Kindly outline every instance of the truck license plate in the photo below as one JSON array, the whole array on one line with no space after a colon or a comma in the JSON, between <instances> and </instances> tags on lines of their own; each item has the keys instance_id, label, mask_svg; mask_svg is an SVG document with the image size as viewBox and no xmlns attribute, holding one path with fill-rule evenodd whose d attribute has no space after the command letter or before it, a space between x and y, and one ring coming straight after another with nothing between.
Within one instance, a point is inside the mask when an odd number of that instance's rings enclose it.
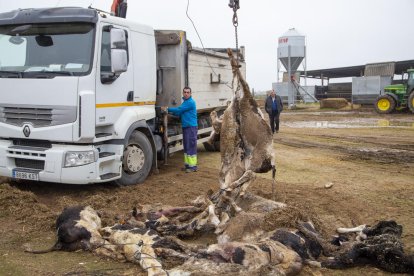
<instances>
[{"instance_id":1,"label":"truck license plate","mask_svg":"<svg viewBox=\"0 0 414 276\"><path fill-rule=\"evenodd\" d=\"M12 176L13 178L20 179L30 180L35 181L39 181L39 177L38 173L23 171L14 170Z\"/></svg>"}]
</instances>

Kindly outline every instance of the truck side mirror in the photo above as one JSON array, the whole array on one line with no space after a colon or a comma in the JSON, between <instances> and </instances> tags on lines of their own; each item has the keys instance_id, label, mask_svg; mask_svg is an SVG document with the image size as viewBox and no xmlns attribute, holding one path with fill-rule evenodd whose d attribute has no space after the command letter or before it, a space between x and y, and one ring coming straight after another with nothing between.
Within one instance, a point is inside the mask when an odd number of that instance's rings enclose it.
<instances>
[{"instance_id":1,"label":"truck side mirror","mask_svg":"<svg viewBox=\"0 0 414 276\"><path fill-rule=\"evenodd\" d=\"M126 35L124 30L120 29L112 28L110 32L111 44L111 49L125 49L127 45Z\"/></svg>"},{"instance_id":2,"label":"truck side mirror","mask_svg":"<svg viewBox=\"0 0 414 276\"><path fill-rule=\"evenodd\" d=\"M111 83L117 79L120 74L127 71L128 62L127 45L127 41L126 34L124 30L115 28L110 28L110 61L111 71L101 72L101 79L102 83Z\"/></svg>"},{"instance_id":3,"label":"truck side mirror","mask_svg":"<svg viewBox=\"0 0 414 276\"><path fill-rule=\"evenodd\" d=\"M128 63L126 47L127 49L127 40L125 31L121 29L113 28L110 30L111 50L111 70L115 75L119 75L122 73L127 71L127 65Z\"/></svg>"},{"instance_id":4,"label":"truck side mirror","mask_svg":"<svg viewBox=\"0 0 414 276\"><path fill-rule=\"evenodd\" d=\"M125 49L111 49L111 70L115 75L119 75L122 73L127 71L127 64L128 62L127 57L127 53Z\"/></svg>"}]
</instances>

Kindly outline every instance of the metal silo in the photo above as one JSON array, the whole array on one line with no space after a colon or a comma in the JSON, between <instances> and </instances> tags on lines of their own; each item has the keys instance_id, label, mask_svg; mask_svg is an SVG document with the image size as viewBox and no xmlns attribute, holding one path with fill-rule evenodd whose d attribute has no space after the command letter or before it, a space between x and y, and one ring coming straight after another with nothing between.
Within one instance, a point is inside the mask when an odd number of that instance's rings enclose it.
<instances>
[{"instance_id":1,"label":"metal silo","mask_svg":"<svg viewBox=\"0 0 414 276\"><path fill-rule=\"evenodd\" d=\"M277 69L278 81L279 81L280 64L281 62L287 71L289 77L288 78L289 85L288 86L288 106L294 106L295 102L295 97L296 93L292 83L289 80L293 77L299 66L303 60L303 65L306 73L306 53L305 36L301 34L294 28L291 28L278 39L277 57L278 57ZM300 83L300 80L295 80L299 83Z\"/></svg>"}]
</instances>

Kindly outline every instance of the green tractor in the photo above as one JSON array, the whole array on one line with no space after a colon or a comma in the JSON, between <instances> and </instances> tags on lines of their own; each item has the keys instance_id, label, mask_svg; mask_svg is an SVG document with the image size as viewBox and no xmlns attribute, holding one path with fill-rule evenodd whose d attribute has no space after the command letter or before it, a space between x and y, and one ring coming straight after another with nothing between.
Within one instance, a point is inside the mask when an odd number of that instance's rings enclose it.
<instances>
[{"instance_id":1,"label":"green tractor","mask_svg":"<svg viewBox=\"0 0 414 276\"><path fill-rule=\"evenodd\" d=\"M375 108L378 113L383 114L387 114L392 112L395 110L400 110L404 109L408 107L413 114L414 112L414 69L408 69L407 72L408 77L404 84L389 85L384 88L384 94L378 96L375 102Z\"/></svg>"}]
</instances>

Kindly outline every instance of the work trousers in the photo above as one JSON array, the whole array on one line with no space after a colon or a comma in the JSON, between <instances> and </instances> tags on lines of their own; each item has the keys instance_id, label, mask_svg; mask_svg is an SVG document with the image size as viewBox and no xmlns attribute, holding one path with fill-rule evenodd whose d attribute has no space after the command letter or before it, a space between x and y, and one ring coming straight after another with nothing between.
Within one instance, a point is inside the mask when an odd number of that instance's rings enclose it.
<instances>
[{"instance_id":1,"label":"work trousers","mask_svg":"<svg viewBox=\"0 0 414 276\"><path fill-rule=\"evenodd\" d=\"M184 157L184 163L186 168L195 169L197 169L197 132L198 128L196 127L184 127L183 130L183 135Z\"/></svg>"},{"instance_id":2,"label":"work trousers","mask_svg":"<svg viewBox=\"0 0 414 276\"><path fill-rule=\"evenodd\" d=\"M273 134L276 130L276 133L279 129L279 119L280 113L278 111L272 110L271 114L270 112L269 115L269 119L272 132Z\"/></svg>"}]
</instances>

